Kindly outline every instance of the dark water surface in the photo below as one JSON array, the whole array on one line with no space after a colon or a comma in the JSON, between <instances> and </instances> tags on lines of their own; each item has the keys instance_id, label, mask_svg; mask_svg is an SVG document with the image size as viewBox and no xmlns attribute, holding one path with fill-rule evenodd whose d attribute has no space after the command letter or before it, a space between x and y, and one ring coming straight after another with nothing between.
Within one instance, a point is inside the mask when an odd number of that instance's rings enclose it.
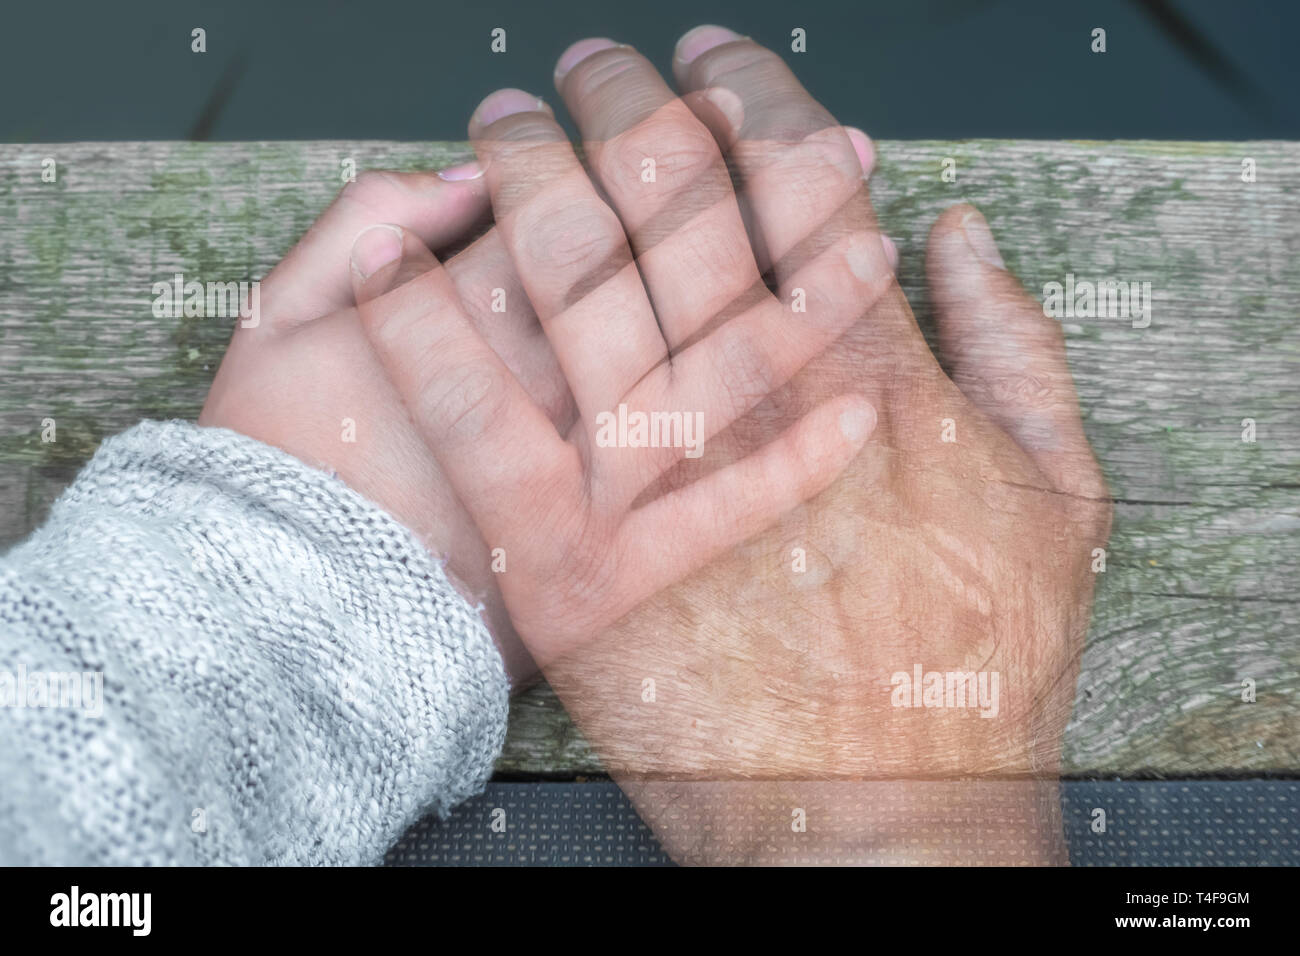
<instances>
[{"instance_id":1,"label":"dark water surface","mask_svg":"<svg viewBox=\"0 0 1300 956\"><path fill-rule=\"evenodd\" d=\"M319 138L463 139L466 118L482 95L509 84L552 98L551 71L560 51L577 38L603 35L636 45L667 72L675 38L698 22L719 22L782 51L808 86L841 121L861 126L878 138L994 136L1102 138L1133 137L1200 139L1300 138L1295 46L1300 40L1300 2L1199 0L921 0L891 3L839 0L752 0L742 3L711 0L613 0L315 3L67 0L59 3L8 3L0 16L0 138L8 142L201 138L221 140ZM796 26L807 31L807 53L790 52L790 34ZM207 30L207 53L190 52L193 27ZM1107 29L1107 53L1090 52L1094 27ZM490 52L491 31L506 29L506 53Z\"/></svg>"}]
</instances>

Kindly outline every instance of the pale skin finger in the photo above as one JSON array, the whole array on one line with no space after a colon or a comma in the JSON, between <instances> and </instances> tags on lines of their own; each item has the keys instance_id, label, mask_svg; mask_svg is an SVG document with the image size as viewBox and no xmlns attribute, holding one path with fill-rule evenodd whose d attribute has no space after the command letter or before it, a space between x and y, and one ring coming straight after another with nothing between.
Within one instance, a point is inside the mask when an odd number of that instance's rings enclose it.
<instances>
[{"instance_id":1,"label":"pale skin finger","mask_svg":"<svg viewBox=\"0 0 1300 956\"><path fill-rule=\"evenodd\" d=\"M653 567L667 557L666 567L694 569L768 527L783 514L824 491L845 470L865 444L877 424L874 406L859 396L843 396L815 408L771 442L745 458L632 512L620 532L627 553L641 554L644 565ZM642 583L649 593L676 580L655 574L653 569ZM665 535L665 528L690 528L689 535Z\"/></svg>"},{"instance_id":2,"label":"pale skin finger","mask_svg":"<svg viewBox=\"0 0 1300 956\"><path fill-rule=\"evenodd\" d=\"M446 269L434 268L376 298L367 296L363 280L356 293L364 329L449 481L489 541L507 540L515 529L517 514L574 487L581 470L576 450L562 440L551 423L479 335L463 312ZM401 266L391 264L370 271L370 275Z\"/></svg>"},{"instance_id":3,"label":"pale skin finger","mask_svg":"<svg viewBox=\"0 0 1300 956\"><path fill-rule=\"evenodd\" d=\"M566 434L576 421L576 407L555 354L531 305L505 246L500 230L494 227L445 264L466 313L486 342L498 355L562 434Z\"/></svg>"},{"instance_id":4,"label":"pale skin finger","mask_svg":"<svg viewBox=\"0 0 1300 956\"><path fill-rule=\"evenodd\" d=\"M845 237L797 274L799 295L787 305L771 299L726 322L650 376L628 398L628 408L697 411L702 415L704 439L713 437L789 381L808 362L834 343L864 313L866 306L893 280L889 273L873 274L877 238L864 233ZM632 500L653 480L683 457L680 448L651 449L621 487L621 494Z\"/></svg>"},{"instance_id":5,"label":"pale skin finger","mask_svg":"<svg viewBox=\"0 0 1300 956\"><path fill-rule=\"evenodd\" d=\"M344 269L355 239L362 230L376 223L394 223L417 235L428 247L437 248L457 239L489 209L487 191L478 166L459 166L441 173L417 172L365 171L343 188L338 197L264 280L261 289L261 312L268 328L301 323L352 305L352 284ZM338 263L338 269L321 270L320 263Z\"/></svg>"}]
</instances>

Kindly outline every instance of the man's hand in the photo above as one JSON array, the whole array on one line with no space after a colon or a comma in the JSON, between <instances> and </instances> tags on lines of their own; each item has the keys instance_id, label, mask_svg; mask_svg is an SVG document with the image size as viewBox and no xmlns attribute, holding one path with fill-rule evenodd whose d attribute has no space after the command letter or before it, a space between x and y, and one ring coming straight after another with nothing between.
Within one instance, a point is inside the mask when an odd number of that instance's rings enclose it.
<instances>
[{"instance_id":1,"label":"man's hand","mask_svg":"<svg viewBox=\"0 0 1300 956\"><path fill-rule=\"evenodd\" d=\"M545 670L573 717L672 853L685 860L824 858L962 862L1061 861L1062 851L1053 786L1091 599L1093 550L1106 543L1110 502L1080 424L1060 333L1005 270L979 213L959 206L937 224L929 246L931 279L949 380L925 344L897 285L878 301L863 297L858 320L787 383L713 439L705 459L683 461L645 497L673 493L752 453L827 398L861 391L880 413L867 453L826 493L652 600ZM736 166L754 260L778 290L824 293L802 270L845 235L876 234L865 187L850 169L835 121L810 98L775 54L713 27L684 38L674 63L683 99L673 102L651 67L632 49L590 42L557 82L582 132L596 179L624 223L672 353L699 328L726 328L752 277L679 266L697 251L732 247L730 191L679 103L694 109ZM597 303L619 272L597 273L609 245L580 230L565 241L568 272L514 256L544 324L562 303ZM646 188L628 169L642 155L673 171L661 193ZM642 526L664 550L699 532L689 522ZM687 302L694 288L711 296L709 312L677 327L682 311L659 307ZM545 250L535 239L543 217L519 217L511 247ZM795 812L814 814L802 844L791 822ZM694 204L680 197L704 182L712 202ZM571 381L585 356L559 356ZM603 347L584 358L620 365ZM567 628L564 605L550 607L551 620ZM576 218L593 229L606 213ZM506 234L513 211L497 207Z\"/></svg>"},{"instance_id":2,"label":"man's hand","mask_svg":"<svg viewBox=\"0 0 1300 956\"><path fill-rule=\"evenodd\" d=\"M1106 544L1111 510L1105 485L1083 434L1059 329L1005 270L984 220L970 207L955 207L943 216L931 235L928 265L948 378L930 353L897 286L785 387L716 441L710 455L740 456L827 396L860 390L880 413L869 448L830 489L765 532L642 606L588 647L547 669L547 676L606 765L678 859L797 859L837 848L853 858L980 862L1062 859L1053 788L1092 596L1094 550ZM865 187L848 196L826 187L836 165L807 158L832 122L775 55L753 43L704 28L680 43L674 69L686 102L702 91L729 103L738 124L718 134L742 178L741 202L778 285L790 282L791 260L825 233L872 228ZM632 50L596 52L560 81L585 137L617 140L619 121L641 122L620 106L634 95L615 86L642 68ZM660 490L693 480L700 463L685 463ZM811 814L802 844L790 821L795 808ZM949 674L960 675L967 694L949 692ZM835 789L828 781L878 781Z\"/></svg>"},{"instance_id":3,"label":"man's hand","mask_svg":"<svg viewBox=\"0 0 1300 956\"><path fill-rule=\"evenodd\" d=\"M492 546L506 549L502 589L513 620L578 724L674 856L684 860L1059 861L1062 857L1053 785L1092 593L1092 560L1109 533L1110 500L1082 430L1059 331L1005 270L982 218L966 206L945 213L930 238L929 270L947 376L926 346L891 272L863 184L864 146L811 99L776 55L719 28L700 28L680 42L674 64L680 100L634 49L587 40L562 57L556 83L581 131L593 179L588 180L546 106L518 90L493 94L477 111L470 133L485 162L499 234L573 392L578 418L567 431L538 413L459 310L456 293L422 245L409 243L378 283L357 282L364 324L442 467ZM704 453L602 444L599 421L622 404L631 412L704 412ZM876 426L865 453L835 424L846 401ZM727 156L742 184L734 194L721 157Z\"/></svg>"}]
</instances>

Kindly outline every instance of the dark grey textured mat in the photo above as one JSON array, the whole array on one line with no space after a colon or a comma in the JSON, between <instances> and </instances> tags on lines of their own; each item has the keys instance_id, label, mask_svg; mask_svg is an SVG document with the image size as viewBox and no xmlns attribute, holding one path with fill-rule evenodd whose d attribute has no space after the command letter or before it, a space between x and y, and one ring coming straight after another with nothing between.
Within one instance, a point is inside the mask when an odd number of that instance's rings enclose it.
<instances>
[{"instance_id":1,"label":"dark grey textured mat","mask_svg":"<svg viewBox=\"0 0 1300 956\"><path fill-rule=\"evenodd\" d=\"M485 793L459 806L445 822L428 816L413 826L387 854L387 865L610 865L619 866L672 865L655 839L616 784L607 781L580 783L489 783ZM493 832L493 813L498 807L505 811L505 832Z\"/></svg>"},{"instance_id":2,"label":"dark grey textured mat","mask_svg":"<svg viewBox=\"0 0 1300 956\"><path fill-rule=\"evenodd\" d=\"M1083 866L1151 866L1300 865L1300 780L1248 780L1244 781L1067 781L1063 786L1063 810L1072 863ZM387 854L387 866L489 865L671 865L654 838L615 784L608 782L581 783L491 783L482 795L461 805L446 822L429 817L414 825ZM1106 811L1105 833L1092 831L1097 809Z\"/></svg>"}]
</instances>

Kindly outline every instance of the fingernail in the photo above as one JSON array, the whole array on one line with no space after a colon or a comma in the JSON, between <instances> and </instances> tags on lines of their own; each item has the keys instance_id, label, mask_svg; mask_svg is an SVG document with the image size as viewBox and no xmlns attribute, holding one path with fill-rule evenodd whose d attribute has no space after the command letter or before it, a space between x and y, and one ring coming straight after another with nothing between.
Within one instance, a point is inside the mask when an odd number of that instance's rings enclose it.
<instances>
[{"instance_id":1,"label":"fingernail","mask_svg":"<svg viewBox=\"0 0 1300 956\"><path fill-rule=\"evenodd\" d=\"M557 83L579 63L596 52L618 46L616 42L607 38L587 38L578 41L568 47L560 57L554 72L554 78Z\"/></svg>"},{"instance_id":2,"label":"fingernail","mask_svg":"<svg viewBox=\"0 0 1300 956\"><path fill-rule=\"evenodd\" d=\"M675 57L681 63L688 64L707 51L719 45L741 39L740 35L724 27L713 25L701 25L689 31L680 38L676 46Z\"/></svg>"},{"instance_id":3,"label":"fingernail","mask_svg":"<svg viewBox=\"0 0 1300 956\"><path fill-rule=\"evenodd\" d=\"M853 444L860 444L874 429L877 421L875 408L867 401L858 401L842 412L839 417L839 426L842 434L847 441Z\"/></svg>"},{"instance_id":4,"label":"fingernail","mask_svg":"<svg viewBox=\"0 0 1300 956\"><path fill-rule=\"evenodd\" d=\"M481 177L484 172L484 167L478 161L471 161L438 171L437 175L445 181L455 182L472 180Z\"/></svg>"},{"instance_id":5,"label":"fingernail","mask_svg":"<svg viewBox=\"0 0 1300 956\"><path fill-rule=\"evenodd\" d=\"M899 261L899 255L897 247L893 240L887 236L881 233L880 240L886 257L889 262L891 269L896 269Z\"/></svg>"},{"instance_id":6,"label":"fingernail","mask_svg":"<svg viewBox=\"0 0 1300 956\"><path fill-rule=\"evenodd\" d=\"M846 132L853 145L863 171L864 177L868 175L874 166L874 148L872 142L866 133L855 127L845 127Z\"/></svg>"},{"instance_id":7,"label":"fingernail","mask_svg":"<svg viewBox=\"0 0 1300 956\"><path fill-rule=\"evenodd\" d=\"M845 260L853 275L861 282L873 282L884 277L893 269L888 262L888 240L881 233L874 241L868 233L857 233L850 237L844 252ZM882 254L886 261L887 271L879 268Z\"/></svg>"},{"instance_id":8,"label":"fingernail","mask_svg":"<svg viewBox=\"0 0 1300 956\"><path fill-rule=\"evenodd\" d=\"M971 210L963 219L961 225L967 242L975 256L982 261L999 269L1005 269L1005 264L1000 255L993 236L982 216L977 211Z\"/></svg>"},{"instance_id":9,"label":"fingernail","mask_svg":"<svg viewBox=\"0 0 1300 956\"><path fill-rule=\"evenodd\" d=\"M369 227L361 232L354 242L351 254L351 264L354 271L364 280L375 274L378 270L401 258L403 247L403 234L401 229L395 226L384 224Z\"/></svg>"},{"instance_id":10,"label":"fingernail","mask_svg":"<svg viewBox=\"0 0 1300 956\"><path fill-rule=\"evenodd\" d=\"M738 133L744 122L744 109L743 104L739 96L728 88L722 87L712 87L704 91L703 95L726 119L731 128L731 133Z\"/></svg>"},{"instance_id":11,"label":"fingernail","mask_svg":"<svg viewBox=\"0 0 1300 956\"><path fill-rule=\"evenodd\" d=\"M518 89L503 89L492 93L480 103L471 120L482 126L487 126L505 117L519 113L545 110L545 101L534 95Z\"/></svg>"}]
</instances>

